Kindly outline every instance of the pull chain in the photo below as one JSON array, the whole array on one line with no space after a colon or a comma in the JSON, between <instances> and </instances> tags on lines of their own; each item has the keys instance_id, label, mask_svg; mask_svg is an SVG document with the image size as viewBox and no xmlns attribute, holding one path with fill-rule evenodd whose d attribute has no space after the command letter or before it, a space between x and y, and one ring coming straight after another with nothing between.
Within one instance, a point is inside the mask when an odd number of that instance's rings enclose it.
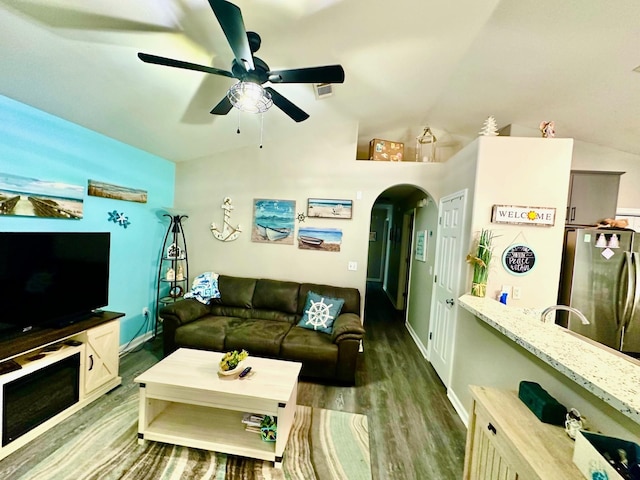
<instances>
[{"instance_id":1,"label":"pull chain","mask_svg":"<svg viewBox=\"0 0 640 480\"><path fill-rule=\"evenodd\" d=\"M261 130L260 143L259 148L262 149L263 147L263 139L264 121L264 113L261 113Z\"/></svg>"},{"instance_id":2,"label":"pull chain","mask_svg":"<svg viewBox=\"0 0 640 480\"><path fill-rule=\"evenodd\" d=\"M237 113L237 134L240 134L240 111L238 108Z\"/></svg>"}]
</instances>

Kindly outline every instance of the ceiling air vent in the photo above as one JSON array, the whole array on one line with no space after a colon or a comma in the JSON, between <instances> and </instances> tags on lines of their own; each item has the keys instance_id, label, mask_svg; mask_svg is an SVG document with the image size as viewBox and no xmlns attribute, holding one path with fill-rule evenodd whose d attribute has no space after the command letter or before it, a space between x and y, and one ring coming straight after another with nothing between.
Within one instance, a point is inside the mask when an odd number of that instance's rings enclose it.
<instances>
[{"instance_id":1,"label":"ceiling air vent","mask_svg":"<svg viewBox=\"0 0 640 480\"><path fill-rule=\"evenodd\" d=\"M328 83L316 83L318 84L313 84L315 93L317 99L322 99L333 95L333 91L332 84Z\"/></svg>"}]
</instances>

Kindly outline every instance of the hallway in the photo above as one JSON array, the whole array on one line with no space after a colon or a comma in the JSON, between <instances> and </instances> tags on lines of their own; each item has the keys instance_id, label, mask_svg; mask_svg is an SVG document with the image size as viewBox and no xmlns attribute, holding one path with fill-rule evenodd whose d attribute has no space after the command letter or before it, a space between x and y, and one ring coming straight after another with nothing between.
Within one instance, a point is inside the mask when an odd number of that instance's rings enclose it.
<instances>
[{"instance_id":1,"label":"hallway","mask_svg":"<svg viewBox=\"0 0 640 480\"><path fill-rule=\"evenodd\" d=\"M432 367L422 356L405 327L402 314L394 309L379 283L370 282L367 286L364 326L366 330L363 353L359 359L355 387L327 386L301 381L297 400L302 404L366 414L369 420L371 459L373 479L388 480L423 480L458 479L462 477L466 429L446 396L446 390Z\"/></svg>"}]
</instances>

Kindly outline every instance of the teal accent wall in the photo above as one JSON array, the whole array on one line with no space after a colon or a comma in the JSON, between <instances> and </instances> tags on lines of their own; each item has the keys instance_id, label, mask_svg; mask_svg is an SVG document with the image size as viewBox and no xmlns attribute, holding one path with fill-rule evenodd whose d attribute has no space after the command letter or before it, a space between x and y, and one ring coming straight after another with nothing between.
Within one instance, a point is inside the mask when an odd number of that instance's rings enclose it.
<instances>
[{"instance_id":1,"label":"teal accent wall","mask_svg":"<svg viewBox=\"0 0 640 480\"><path fill-rule=\"evenodd\" d=\"M126 313L121 322L120 344L121 348L154 329L156 285L160 250L169 221L161 216L174 203L175 164L169 161L0 95L0 172L44 180L81 185L84 189L83 219L77 220L55 219L32 217L0 216L0 231L111 231L111 248L109 304L104 309ZM149 200L145 204L86 195L89 179L147 191ZM108 213L114 210L126 215L131 223L126 229L108 220ZM74 286L68 285L69 302L74 298ZM142 314L143 307L148 307L151 313L147 320Z\"/></svg>"}]
</instances>

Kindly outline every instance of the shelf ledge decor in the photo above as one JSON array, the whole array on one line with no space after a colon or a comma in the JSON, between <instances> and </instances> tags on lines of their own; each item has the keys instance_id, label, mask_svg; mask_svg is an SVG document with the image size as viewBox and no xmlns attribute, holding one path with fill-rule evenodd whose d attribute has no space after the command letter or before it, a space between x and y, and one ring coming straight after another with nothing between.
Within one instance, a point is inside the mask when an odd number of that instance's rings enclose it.
<instances>
[{"instance_id":1,"label":"shelf ledge decor","mask_svg":"<svg viewBox=\"0 0 640 480\"><path fill-rule=\"evenodd\" d=\"M242 231L240 224L235 227L230 224L231 211L234 207L232 205L232 199L229 197L225 197L221 206L224 212L223 225L222 231L219 229L216 224L212 222L210 228L214 238L224 242L229 242L237 239Z\"/></svg>"},{"instance_id":2,"label":"shelf ledge decor","mask_svg":"<svg viewBox=\"0 0 640 480\"><path fill-rule=\"evenodd\" d=\"M493 244L494 234L492 230L482 229L480 234L475 243L475 247L470 254L466 258L467 262L473 266L473 278L471 294L475 296L482 297L486 297L486 288L490 264L493 252Z\"/></svg>"}]
</instances>

